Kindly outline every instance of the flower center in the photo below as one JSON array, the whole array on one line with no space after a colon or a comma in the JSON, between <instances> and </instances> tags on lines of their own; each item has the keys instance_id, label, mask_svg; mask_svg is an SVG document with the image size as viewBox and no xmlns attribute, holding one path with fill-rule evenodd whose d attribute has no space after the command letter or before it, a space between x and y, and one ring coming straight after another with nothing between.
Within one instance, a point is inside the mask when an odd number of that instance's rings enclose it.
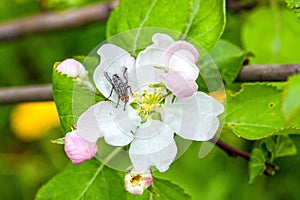
<instances>
[{"instance_id":1,"label":"flower center","mask_svg":"<svg viewBox=\"0 0 300 200\"><path fill-rule=\"evenodd\" d=\"M131 104L130 104L133 108L137 110L138 114L141 118L141 123L145 123L150 117L155 120L159 120L162 121L161 116L161 115L158 111L159 109L163 109L164 108L164 104L165 98L167 95L162 93L162 88L155 88L151 83L149 86L149 91L145 89L142 94L138 93L139 92L134 93L134 97Z\"/></svg>"}]
</instances>

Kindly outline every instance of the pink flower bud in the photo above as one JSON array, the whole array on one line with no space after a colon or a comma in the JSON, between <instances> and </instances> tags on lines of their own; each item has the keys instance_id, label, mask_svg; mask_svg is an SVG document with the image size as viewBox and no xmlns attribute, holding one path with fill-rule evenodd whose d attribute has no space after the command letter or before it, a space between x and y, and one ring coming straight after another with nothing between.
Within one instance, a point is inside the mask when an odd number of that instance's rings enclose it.
<instances>
[{"instance_id":1,"label":"pink flower bud","mask_svg":"<svg viewBox=\"0 0 300 200\"><path fill-rule=\"evenodd\" d=\"M74 130L74 131L67 133L65 137L65 144L64 148L67 155L69 157L73 164L79 164L83 162L84 161L89 160L94 157L94 156L98 150L96 143L92 143L87 141L83 139L78 135L76 130Z\"/></svg>"},{"instance_id":2,"label":"pink flower bud","mask_svg":"<svg viewBox=\"0 0 300 200\"><path fill-rule=\"evenodd\" d=\"M79 62L73 59L66 59L57 66L56 69L60 72L67 75L68 76L76 78L85 79L87 77L87 73L83 65Z\"/></svg>"},{"instance_id":3,"label":"pink flower bud","mask_svg":"<svg viewBox=\"0 0 300 200\"><path fill-rule=\"evenodd\" d=\"M152 175L151 170L146 171L148 172L142 173L134 172L134 170L130 170L132 171L127 172L124 179L125 185L125 189L129 192L135 195L142 195L145 190L153 183L153 179Z\"/></svg>"}]
</instances>

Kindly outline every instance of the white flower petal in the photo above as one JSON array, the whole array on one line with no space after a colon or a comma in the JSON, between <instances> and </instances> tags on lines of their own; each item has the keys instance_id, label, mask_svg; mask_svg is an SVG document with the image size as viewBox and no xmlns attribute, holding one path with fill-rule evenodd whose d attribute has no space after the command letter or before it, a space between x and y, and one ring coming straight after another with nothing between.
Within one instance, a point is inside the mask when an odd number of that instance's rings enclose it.
<instances>
[{"instance_id":1,"label":"white flower petal","mask_svg":"<svg viewBox=\"0 0 300 200\"><path fill-rule=\"evenodd\" d=\"M174 135L172 131L169 126L165 125L158 134L152 137L148 138L135 138L131 144L129 154L131 160L134 168L138 171L143 172L147 171L151 166L156 166L159 171L166 171L169 167L169 165L173 162L175 158L177 153L177 149L176 144L173 138Z\"/></svg>"},{"instance_id":2,"label":"white flower petal","mask_svg":"<svg viewBox=\"0 0 300 200\"><path fill-rule=\"evenodd\" d=\"M166 52L169 46L174 42L172 38L170 36L163 34L159 33L155 33L152 38L153 44L148 46L147 48L139 53L136 60L136 71L135 73L138 80L137 81L139 86L144 86L147 84L158 82L156 81L159 80L158 75L162 73L162 71L154 67L165 67L166 69L166 64L165 60L162 59L162 55Z\"/></svg>"},{"instance_id":3,"label":"white flower petal","mask_svg":"<svg viewBox=\"0 0 300 200\"><path fill-rule=\"evenodd\" d=\"M129 116L128 115L128 110L124 111L122 106L118 106L116 109L114 104L111 102L103 102L101 108L98 118L98 124L100 124L101 129L103 133L105 141L109 144L115 146L123 146L128 144L133 140L133 136L131 133L131 131L135 130L136 125L132 122L131 121Z\"/></svg>"},{"instance_id":4,"label":"white flower petal","mask_svg":"<svg viewBox=\"0 0 300 200\"><path fill-rule=\"evenodd\" d=\"M170 70L168 73L162 74L160 76L162 80L162 81L171 92L177 97L185 98L191 96L198 90L198 86L195 81L195 80L189 78L184 72Z\"/></svg>"},{"instance_id":5,"label":"white flower petal","mask_svg":"<svg viewBox=\"0 0 300 200\"><path fill-rule=\"evenodd\" d=\"M100 63L98 66L95 70L93 78L96 86L99 90L105 97L109 97L112 87L112 86L109 81L105 78L104 73L106 71L111 78L114 74L118 74L123 80L125 83L125 77L124 79L123 74L126 66L127 70L127 75L129 74L132 69L134 69L135 62L134 58L130 56L130 54L126 52L126 51L115 45L109 44L105 44L101 46L97 52L100 56ZM119 99L117 95L114 91L110 99L114 100L115 102ZM129 78L128 76L128 80L131 80L130 76ZM130 81L129 82L128 84L130 85Z\"/></svg>"},{"instance_id":6,"label":"white flower petal","mask_svg":"<svg viewBox=\"0 0 300 200\"><path fill-rule=\"evenodd\" d=\"M81 115L80 116L78 119L77 124L77 131L78 135L82 137L83 139L88 141L91 142L96 142L98 139L99 138L103 136L103 134L98 123L98 116L100 115L100 111L102 103L103 102L101 102L97 104L92 106Z\"/></svg>"},{"instance_id":7,"label":"white flower petal","mask_svg":"<svg viewBox=\"0 0 300 200\"><path fill-rule=\"evenodd\" d=\"M173 129L178 135L186 139L194 140L199 141L206 141L212 138L216 132L218 128L219 124L217 116L224 111L224 106L212 97L205 94L206 93L198 92L192 96L187 98L177 98L174 103L171 103L170 98L166 99L165 107L167 115L167 122Z\"/></svg>"},{"instance_id":8,"label":"white flower petal","mask_svg":"<svg viewBox=\"0 0 300 200\"><path fill-rule=\"evenodd\" d=\"M129 132L134 129L135 125L130 122L130 118L127 116L127 112L122 110L124 109L120 106L116 109L115 106L112 102L101 102L91 107L79 117L77 125L78 134L83 138L88 141L93 142L97 141L97 139L103 136L106 142L111 145L116 146L122 146L126 145L132 141L133 137Z\"/></svg>"}]
</instances>

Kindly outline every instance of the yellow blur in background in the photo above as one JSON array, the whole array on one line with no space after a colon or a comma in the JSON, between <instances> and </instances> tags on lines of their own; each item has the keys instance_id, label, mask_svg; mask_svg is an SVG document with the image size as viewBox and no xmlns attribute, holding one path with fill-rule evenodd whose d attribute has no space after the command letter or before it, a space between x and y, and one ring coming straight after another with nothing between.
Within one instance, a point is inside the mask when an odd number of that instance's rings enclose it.
<instances>
[{"instance_id":1,"label":"yellow blur in background","mask_svg":"<svg viewBox=\"0 0 300 200\"><path fill-rule=\"evenodd\" d=\"M59 126L59 119L55 104L54 102L51 101L47 102L41 102L21 103L16 106L13 111L11 115L10 125L12 130L16 137L23 141L29 142L37 140L44 137L52 128Z\"/></svg>"}]
</instances>

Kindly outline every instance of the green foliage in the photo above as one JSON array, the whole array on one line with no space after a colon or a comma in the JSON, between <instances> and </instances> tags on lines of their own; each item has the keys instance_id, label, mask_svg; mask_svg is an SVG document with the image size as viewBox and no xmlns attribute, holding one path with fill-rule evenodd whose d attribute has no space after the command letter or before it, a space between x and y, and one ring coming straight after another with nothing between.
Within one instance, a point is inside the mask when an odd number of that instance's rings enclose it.
<instances>
[{"instance_id":1,"label":"green foliage","mask_svg":"<svg viewBox=\"0 0 300 200\"><path fill-rule=\"evenodd\" d=\"M237 93L233 94L229 92L227 94L226 116L225 121L225 127L231 129L237 136L245 138L251 140L256 140L264 138L275 134L277 135L292 134L290 133L296 134L300 133L299 127L292 127L285 123L281 114L281 91L274 87L267 84L257 83L249 84L243 84L241 90Z\"/></svg>"},{"instance_id":2,"label":"green foliage","mask_svg":"<svg viewBox=\"0 0 300 200\"><path fill-rule=\"evenodd\" d=\"M260 175L264 172L268 175L274 175L277 170L279 170L279 167L278 167L274 164L273 163L276 158L295 155L297 154L297 149L292 139L288 136L282 136L278 135L280 136L275 136L269 137L258 142L258 147L254 148L251 153L249 164L249 183L253 183L255 178Z\"/></svg>"},{"instance_id":3,"label":"green foliage","mask_svg":"<svg viewBox=\"0 0 300 200\"><path fill-rule=\"evenodd\" d=\"M118 172L109 168L105 167L95 160L91 160L78 165L70 164L61 172L53 178L45 185L41 188L37 194L36 199L38 200L45 199L99 199L104 200L125 199L125 195L124 184Z\"/></svg>"},{"instance_id":4,"label":"green foliage","mask_svg":"<svg viewBox=\"0 0 300 200\"><path fill-rule=\"evenodd\" d=\"M135 31L127 32L127 37L121 40L120 46L127 50L136 50L136 47L144 46L152 41L148 39L146 42L145 37L151 37L155 32L162 31L162 27L168 34L168 29L181 33L181 37L177 34L173 35L174 39L185 38L187 35L197 42L206 50L210 50L215 46L223 31L225 23L225 1L221 0L206 1L200 0L186 0L170 2L166 0L157 1L157 0L136 1L132 0L122 0L115 10L111 14L108 23L107 34L108 38L117 34L134 29L140 29ZM148 29L142 30L147 27L153 27L158 28L152 30Z\"/></svg>"},{"instance_id":5,"label":"green foliage","mask_svg":"<svg viewBox=\"0 0 300 200\"><path fill-rule=\"evenodd\" d=\"M300 2L297 0L285 0L287 4L287 6L288 8L293 10L296 14L299 19L300 17Z\"/></svg>"},{"instance_id":6,"label":"green foliage","mask_svg":"<svg viewBox=\"0 0 300 200\"><path fill-rule=\"evenodd\" d=\"M300 108L300 75L296 75L289 77L288 81L285 85L283 94L282 105L282 111L283 115L287 122L291 122L295 125L300 126L300 118L299 114Z\"/></svg>"},{"instance_id":7,"label":"green foliage","mask_svg":"<svg viewBox=\"0 0 300 200\"><path fill-rule=\"evenodd\" d=\"M217 44L215 48L207 54L204 58L200 60L198 64L200 71L201 76L206 78L204 79L198 78L198 84L200 85L200 89L205 91L218 89L223 83L217 82L215 81L221 76L223 80L224 80L226 84L231 84L237 77L247 53L243 51L236 46L225 40L220 40ZM211 87L213 88L206 88L206 84Z\"/></svg>"},{"instance_id":8,"label":"green foliage","mask_svg":"<svg viewBox=\"0 0 300 200\"><path fill-rule=\"evenodd\" d=\"M266 167L265 166L265 159L264 154L262 150L258 148L254 148L251 153L249 164L249 183L253 183L254 179L259 175L261 175L264 171Z\"/></svg>"},{"instance_id":9,"label":"green foliage","mask_svg":"<svg viewBox=\"0 0 300 200\"><path fill-rule=\"evenodd\" d=\"M300 45L299 35L300 29L300 20L294 17L293 13L292 13L285 9L280 9L276 7L273 9L267 7L263 8L260 8L256 10L250 15L248 19L244 24L242 32L242 36L243 44L247 50L254 52L255 57L251 59L251 63L256 63L260 64L264 63L268 64L277 63L300 63L300 58L298 53L298 49Z\"/></svg>"},{"instance_id":10,"label":"green foliage","mask_svg":"<svg viewBox=\"0 0 300 200\"><path fill-rule=\"evenodd\" d=\"M163 200L176 199L190 199L190 196L181 188L177 185L166 180L155 178L152 190L145 191L142 196L138 196L130 194L124 189L124 182L121 173L105 166L98 161L94 159L93 160L87 161L79 165L70 164L61 172L54 177L37 192L36 200L57 199L96 199L107 200L124 199L131 200L140 199L138 200L147 199L159 199Z\"/></svg>"}]
</instances>

